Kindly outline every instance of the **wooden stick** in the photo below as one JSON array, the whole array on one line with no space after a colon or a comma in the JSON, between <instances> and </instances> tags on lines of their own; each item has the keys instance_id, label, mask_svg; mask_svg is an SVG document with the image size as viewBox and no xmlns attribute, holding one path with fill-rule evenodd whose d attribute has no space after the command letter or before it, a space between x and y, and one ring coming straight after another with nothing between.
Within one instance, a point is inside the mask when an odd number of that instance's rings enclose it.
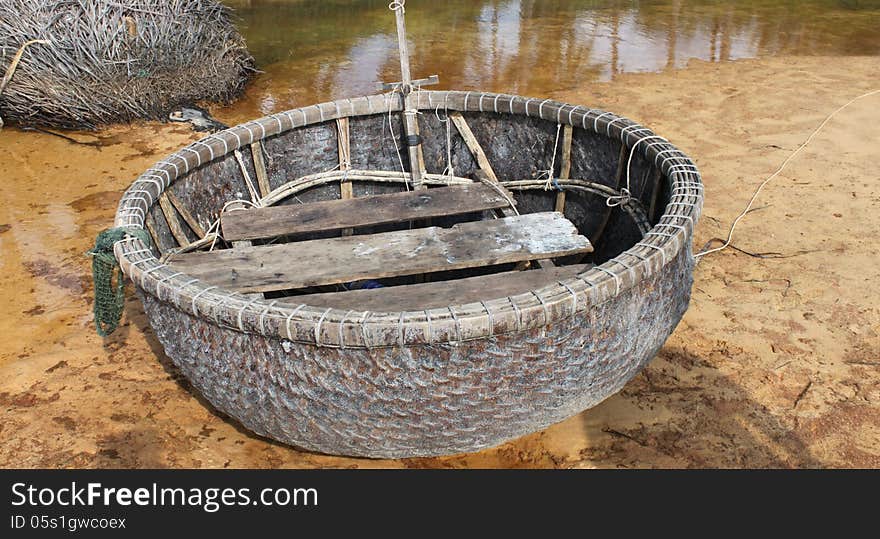
<instances>
[{"instance_id":1,"label":"wooden stick","mask_svg":"<svg viewBox=\"0 0 880 539\"><path fill-rule=\"evenodd\" d=\"M492 182L500 183L484 151L480 145L466 121L460 112L452 112L449 116L458 130L476 161L479 167L488 177Z\"/></svg>"},{"instance_id":2,"label":"wooden stick","mask_svg":"<svg viewBox=\"0 0 880 539\"><path fill-rule=\"evenodd\" d=\"M573 129L571 125L564 125L562 156L561 169L559 179L568 179L570 175L571 165L571 153L573 134ZM555 211L564 213L565 202L566 194L564 190L560 190L557 194L556 200Z\"/></svg>"},{"instance_id":3,"label":"wooden stick","mask_svg":"<svg viewBox=\"0 0 880 539\"><path fill-rule=\"evenodd\" d=\"M419 126L417 118L417 107L415 98L411 92L406 97L406 105L407 111L412 111L412 113L404 115L408 128L408 133L417 137L418 144L414 146L409 146L409 151L411 162L410 167L413 177L414 189L427 189L423 182L424 177L427 172L424 157ZM415 159L415 165L412 164L412 159Z\"/></svg>"},{"instance_id":4,"label":"wooden stick","mask_svg":"<svg viewBox=\"0 0 880 539\"><path fill-rule=\"evenodd\" d=\"M401 93L403 100L405 131L414 189L423 189L427 187L421 184L425 171L424 160L421 145L419 127L417 117L417 104L412 95L412 80L405 22L405 10L402 2L395 10L401 71Z\"/></svg>"},{"instance_id":5,"label":"wooden stick","mask_svg":"<svg viewBox=\"0 0 880 539\"><path fill-rule=\"evenodd\" d=\"M648 211L648 218L650 223L654 223L659 195L662 181L662 172L658 167L654 174L654 183L652 192L650 205Z\"/></svg>"},{"instance_id":6,"label":"wooden stick","mask_svg":"<svg viewBox=\"0 0 880 539\"><path fill-rule=\"evenodd\" d=\"M439 84L439 75L431 75L429 77L411 81L411 86L416 87L421 87ZM403 86L404 82L394 82L390 83L381 83L379 88L383 91L393 91L399 89Z\"/></svg>"},{"instance_id":7,"label":"wooden stick","mask_svg":"<svg viewBox=\"0 0 880 539\"><path fill-rule=\"evenodd\" d=\"M194 251L199 250L203 248L208 247L218 238L217 234L213 234L207 235L178 249L172 250L162 257L162 262L165 263L169 262L175 255L188 253Z\"/></svg>"},{"instance_id":8,"label":"wooden stick","mask_svg":"<svg viewBox=\"0 0 880 539\"><path fill-rule=\"evenodd\" d=\"M340 118L336 120L339 161L340 171L347 171L351 169L350 156L350 143L349 122L349 118ZM354 198L352 181L346 179L340 182L340 195L341 199L345 200ZM342 236L351 236L354 232L354 228L347 228L342 230Z\"/></svg>"},{"instance_id":9,"label":"wooden stick","mask_svg":"<svg viewBox=\"0 0 880 539\"><path fill-rule=\"evenodd\" d=\"M145 219L145 225L147 230L151 237L154 245L158 250L160 246L159 239L160 237L155 227L150 219Z\"/></svg>"},{"instance_id":10,"label":"wooden stick","mask_svg":"<svg viewBox=\"0 0 880 539\"><path fill-rule=\"evenodd\" d=\"M16 54L15 54L0 83L0 95L3 92L14 74L19 63L27 47L33 44L51 44L49 40L34 39L26 42L19 48ZM1 117L0 119L0 129L4 125Z\"/></svg>"},{"instance_id":11,"label":"wooden stick","mask_svg":"<svg viewBox=\"0 0 880 539\"><path fill-rule=\"evenodd\" d=\"M172 191L166 190L163 194L163 196L167 196L168 200L177 211L189 227L197 236L201 238L206 236L206 231L192 215L185 206Z\"/></svg>"},{"instance_id":12,"label":"wooden stick","mask_svg":"<svg viewBox=\"0 0 880 539\"><path fill-rule=\"evenodd\" d=\"M369 171L352 169L348 174L338 171L320 173L304 176L280 186L262 200L264 206L271 206L286 198L311 187L340 179L345 175L351 180L361 180L379 182L388 182L393 183L405 181L412 177L410 173L406 173L390 171ZM473 180L465 178L445 176L438 174L426 174L423 179L424 185L463 185L470 184Z\"/></svg>"},{"instance_id":13,"label":"wooden stick","mask_svg":"<svg viewBox=\"0 0 880 539\"><path fill-rule=\"evenodd\" d=\"M160 207L171 232L180 247L186 245L191 242L183 230L176 211L164 192L159 198Z\"/></svg>"},{"instance_id":14,"label":"wooden stick","mask_svg":"<svg viewBox=\"0 0 880 539\"><path fill-rule=\"evenodd\" d=\"M402 4L395 11L396 24L398 36L398 42L402 80L402 84L406 86L410 85L412 78L411 73L405 22L405 10Z\"/></svg>"},{"instance_id":15,"label":"wooden stick","mask_svg":"<svg viewBox=\"0 0 880 539\"><path fill-rule=\"evenodd\" d=\"M254 166L257 178L261 197L266 197L272 190L270 185L265 162L262 150L262 146L260 141L254 141L251 145Z\"/></svg>"},{"instance_id":16,"label":"wooden stick","mask_svg":"<svg viewBox=\"0 0 880 539\"><path fill-rule=\"evenodd\" d=\"M619 191L625 168L627 161L627 148L626 144L621 143L621 147L616 175L614 190ZM603 219L594 235L591 239L592 245L597 245L604 232L606 229L613 211L610 207L606 209Z\"/></svg>"}]
</instances>

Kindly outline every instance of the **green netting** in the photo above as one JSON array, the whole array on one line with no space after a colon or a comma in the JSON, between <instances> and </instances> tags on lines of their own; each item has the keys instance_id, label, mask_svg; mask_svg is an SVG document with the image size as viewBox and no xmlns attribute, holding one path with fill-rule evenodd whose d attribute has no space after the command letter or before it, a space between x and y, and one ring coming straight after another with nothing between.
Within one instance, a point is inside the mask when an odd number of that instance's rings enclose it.
<instances>
[{"instance_id":1,"label":"green netting","mask_svg":"<svg viewBox=\"0 0 880 539\"><path fill-rule=\"evenodd\" d=\"M124 278L113 250L114 244L128 236L136 237L149 246L151 244L150 237L146 230L120 227L105 230L97 236L94 248L85 254L92 257L92 266L95 298L94 313L97 333L104 338L114 332L118 327L124 306Z\"/></svg>"}]
</instances>

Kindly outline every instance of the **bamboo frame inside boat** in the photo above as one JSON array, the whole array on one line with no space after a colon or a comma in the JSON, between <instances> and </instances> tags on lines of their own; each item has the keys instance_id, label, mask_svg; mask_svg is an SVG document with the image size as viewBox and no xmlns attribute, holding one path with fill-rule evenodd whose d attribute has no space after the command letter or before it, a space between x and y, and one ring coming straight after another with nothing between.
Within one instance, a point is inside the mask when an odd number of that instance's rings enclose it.
<instances>
[{"instance_id":1,"label":"bamboo frame inside boat","mask_svg":"<svg viewBox=\"0 0 880 539\"><path fill-rule=\"evenodd\" d=\"M669 182L669 197L664 211L640 241L609 260L570 279L516 295L482 302L414 312L370 313L358 310L355 304L349 310L321 309L303 305L293 307L210 287L164 264L154 252L134 237L118 243L115 250L124 272L145 292L196 317L207 316L224 327L323 347L366 348L458 342L489 337L550 325L617 296L660 271L683 251L689 251L694 225L702 205L702 186L697 168L688 157L644 127L608 112L545 100L476 92L416 91L410 96L418 108L431 113L442 110L531 117L580 130L595 132L620 141L623 148L638 150L640 157L654 165ZM309 125L367 115L400 113L400 97L392 93L320 104L273 115L216 133L175 153L143 174L122 197L115 226L149 228L146 216L165 191L177 178L246 146L255 145L278 134ZM535 188L535 180L522 179L523 183L501 181L508 188ZM577 188L579 180L558 179L559 184ZM427 178L442 185L455 179ZM407 181L406 173L388 181Z\"/></svg>"}]
</instances>

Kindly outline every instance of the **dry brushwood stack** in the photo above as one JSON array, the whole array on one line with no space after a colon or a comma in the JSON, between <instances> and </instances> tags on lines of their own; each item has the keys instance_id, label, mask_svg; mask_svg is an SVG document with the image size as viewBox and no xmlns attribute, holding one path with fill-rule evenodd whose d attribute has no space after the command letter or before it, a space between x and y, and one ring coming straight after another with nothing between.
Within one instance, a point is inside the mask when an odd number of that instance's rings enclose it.
<instances>
[{"instance_id":1,"label":"dry brushwood stack","mask_svg":"<svg viewBox=\"0 0 880 539\"><path fill-rule=\"evenodd\" d=\"M213 0L0 0L0 73L5 84L0 89L0 117L23 124L92 129L101 124L141 118L162 118L175 106L199 100L227 102L240 93L254 70L254 63L241 36L232 23L230 9Z\"/></svg>"}]
</instances>

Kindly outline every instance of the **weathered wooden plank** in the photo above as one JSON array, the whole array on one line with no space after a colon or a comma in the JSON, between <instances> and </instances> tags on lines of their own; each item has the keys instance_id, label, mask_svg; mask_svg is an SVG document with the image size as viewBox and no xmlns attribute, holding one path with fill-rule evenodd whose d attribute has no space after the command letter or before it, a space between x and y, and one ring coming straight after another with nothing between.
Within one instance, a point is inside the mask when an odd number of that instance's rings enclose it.
<instances>
[{"instance_id":1,"label":"weathered wooden plank","mask_svg":"<svg viewBox=\"0 0 880 539\"><path fill-rule=\"evenodd\" d=\"M351 162L350 157L351 153L350 149L349 120L348 118L340 118L336 120L337 126L337 143L338 149L340 170L349 170L351 167Z\"/></svg>"},{"instance_id":2,"label":"weathered wooden plank","mask_svg":"<svg viewBox=\"0 0 880 539\"><path fill-rule=\"evenodd\" d=\"M513 194L499 183L497 180L493 180L485 171L481 170L473 171L473 177L480 182L492 184L493 188L505 194L510 201L514 201ZM518 215L518 211L509 204L503 208L496 211L506 217ZM520 261L516 267L517 272L527 269L532 265L531 261ZM535 261L535 264L539 267L552 267L555 265L552 260Z\"/></svg>"},{"instance_id":3,"label":"weathered wooden plank","mask_svg":"<svg viewBox=\"0 0 880 539\"><path fill-rule=\"evenodd\" d=\"M496 220L461 223L448 229L434 227L390 232L371 235L346 237L209 252L192 253L176 257L171 264L180 270L211 284L243 292L263 292L342 283L365 279L373 279L486 266L589 252L593 249L588 240L578 234L576 228L558 212L528 214Z\"/></svg>"},{"instance_id":4,"label":"weathered wooden plank","mask_svg":"<svg viewBox=\"0 0 880 539\"><path fill-rule=\"evenodd\" d=\"M286 298L280 302L292 305L306 304L311 306L361 310L377 312L416 311L469 303L520 294L530 290L540 288L574 276L590 267L590 265L576 265L526 271L512 271L460 279L365 290L356 290L332 293L302 295Z\"/></svg>"},{"instance_id":5,"label":"weathered wooden plank","mask_svg":"<svg viewBox=\"0 0 880 539\"><path fill-rule=\"evenodd\" d=\"M240 253L244 249L252 248L253 244L250 240L240 240L238 241L231 241L232 247L232 252ZM244 211L249 207L240 202L229 205L229 208L234 211ZM253 292L249 293L245 293L244 295L250 297L263 297L262 292Z\"/></svg>"},{"instance_id":6,"label":"weathered wooden plank","mask_svg":"<svg viewBox=\"0 0 880 539\"><path fill-rule=\"evenodd\" d=\"M467 213L508 206L506 199L489 185L473 184L437 188L423 191L368 196L344 200L323 201L300 205L278 206L227 212L220 216L225 239L232 241L274 237L287 234L333 230Z\"/></svg>"}]
</instances>

